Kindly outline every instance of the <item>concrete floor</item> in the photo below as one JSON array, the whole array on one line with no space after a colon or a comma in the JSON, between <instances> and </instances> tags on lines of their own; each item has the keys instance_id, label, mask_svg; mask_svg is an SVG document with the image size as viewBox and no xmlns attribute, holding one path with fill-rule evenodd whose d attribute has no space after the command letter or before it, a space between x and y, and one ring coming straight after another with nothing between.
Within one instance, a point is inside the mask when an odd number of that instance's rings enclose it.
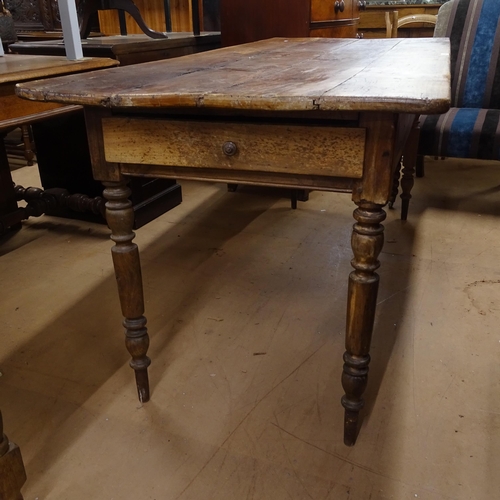
<instances>
[{"instance_id":1,"label":"concrete floor","mask_svg":"<svg viewBox=\"0 0 500 500\"><path fill-rule=\"evenodd\" d=\"M425 179L417 179L408 222L400 222L398 211L388 211L385 246L381 257L379 303L372 347L372 360L363 425L355 448L342 445L341 371L353 204L348 195L316 192L294 212L281 191L248 188L229 194L224 185L183 182L183 204L138 231L136 240L141 248L150 339L152 402L139 405L124 343L106 226L44 217L28 221L20 232L0 240L1 303L0 398L7 435L21 446L29 478L23 490L26 500L208 500L481 499L500 499L498 476L500 465L500 263L498 163L429 160ZM24 185L38 185L35 166L14 171L15 180Z\"/></svg>"}]
</instances>

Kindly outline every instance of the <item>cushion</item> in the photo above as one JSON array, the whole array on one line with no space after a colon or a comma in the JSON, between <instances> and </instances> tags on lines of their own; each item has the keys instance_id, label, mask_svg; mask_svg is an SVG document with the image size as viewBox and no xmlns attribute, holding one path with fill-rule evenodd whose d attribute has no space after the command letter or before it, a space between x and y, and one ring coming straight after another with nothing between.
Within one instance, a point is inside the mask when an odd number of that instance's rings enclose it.
<instances>
[{"instance_id":1,"label":"cushion","mask_svg":"<svg viewBox=\"0 0 500 500\"><path fill-rule=\"evenodd\" d=\"M420 120L420 137L418 154L436 156L500 160L500 110L494 109L472 108L451 108L447 113L440 115L421 115Z\"/></svg>"},{"instance_id":2,"label":"cushion","mask_svg":"<svg viewBox=\"0 0 500 500\"><path fill-rule=\"evenodd\" d=\"M445 13L447 17L446 33L438 33L450 38L451 52L452 106L476 108L500 108L500 60L499 56L500 46L500 0L453 0Z\"/></svg>"}]
</instances>

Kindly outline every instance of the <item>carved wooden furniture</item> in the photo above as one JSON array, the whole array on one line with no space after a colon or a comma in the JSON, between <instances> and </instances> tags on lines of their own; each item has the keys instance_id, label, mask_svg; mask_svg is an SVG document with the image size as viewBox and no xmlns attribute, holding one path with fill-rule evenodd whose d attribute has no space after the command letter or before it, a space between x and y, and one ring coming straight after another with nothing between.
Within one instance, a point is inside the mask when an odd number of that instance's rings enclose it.
<instances>
[{"instance_id":1,"label":"carved wooden furniture","mask_svg":"<svg viewBox=\"0 0 500 500\"><path fill-rule=\"evenodd\" d=\"M16 30L20 32L24 31L28 32L33 31L50 31L61 30L61 26L56 0L4 0L7 7L12 13L15 23Z\"/></svg>"},{"instance_id":2,"label":"carved wooden furniture","mask_svg":"<svg viewBox=\"0 0 500 500\"><path fill-rule=\"evenodd\" d=\"M319 0L251 0L221 0L221 24L222 42L224 46L234 45L268 38L276 36L289 37L355 37L357 33L357 27L359 19L359 11L365 7L365 0L333 0L329 1Z\"/></svg>"},{"instance_id":3,"label":"carved wooden furniture","mask_svg":"<svg viewBox=\"0 0 500 500\"><path fill-rule=\"evenodd\" d=\"M28 123L32 124L42 120L52 119L62 114L70 113L80 108L76 106L65 106L54 103L29 102L18 98L15 94L14 89L16 83L30 80L71 73L79 73L93 69L113 66L118 63L114 60L103 58L94 59L90 58L77 61L69 61L64 57L56 57L17 55L7 54L0 58L0 137L1 141L0 156L0 233L10 227L18 225L26 214L23 210L18 209L16 193L14 189L3 142L3 134L11 129Z\"/></svg>"},{"instance_id":4,"label":"carved wooden furniture","mask_svg":"<svg viewBox=\"0 0 500 500\"><path fill-rule=\"evenodd\" d=\"M437 15L429 14L413 14L399 17L399 11L385 11L386 33L387 38L398 38L398 29L401 27L416 24L420 24L435 25L437 21Z\"/></svg>"},{"instance_id":5,"label":"carved wooden furniture","mask_svg":"<svg viewBox=\"0 0 500 500\"><path fill-rule=\"evenodd\" d=\"M110 69L93 76L66 77L48 82L28 83L17 86L20 97L84 105L95 177L105 183L107 218L115 245L112 250L126 332L126 345L131 355L140 401L149 400L147 349L149 341L144 314L141 271L137 246L133 243L132 212L127 181L136 176L158 176L307 189L350 192L356 206L352 241L354 270L349 277L345 363L342 378L345 395L341 400L345 410L344 443L354 445L367 380L370 344L377 300L379 255L383 245L384 206L390 195L393 173L416 114L427 112L445 112L449 106L449 42L444 39L369 40L312 38L277 38L139 66Z\"/></svg>"}]
</instances>

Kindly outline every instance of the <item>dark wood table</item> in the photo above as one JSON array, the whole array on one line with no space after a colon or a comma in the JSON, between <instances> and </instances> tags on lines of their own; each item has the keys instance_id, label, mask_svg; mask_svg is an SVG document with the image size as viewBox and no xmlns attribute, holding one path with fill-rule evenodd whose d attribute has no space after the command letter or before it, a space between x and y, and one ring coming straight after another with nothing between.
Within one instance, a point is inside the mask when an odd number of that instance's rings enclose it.
<instances>
[{"instance_id":1,"label":"dark wood table","mask_svg":"<svg viewBox=\"0 0 500 500\"><path fill-rule=\"evenodd\" d=\"M110 36L100 37L91 37L82 41L83 54L87 57L106 57L116 59L123 65L133 64L182 56L214 49L221 47L221 35L217 32L203 32L197 36L187 32L168 33L168 38L160 39L153 39L145 35ZM14 53L44 55L65 55L63 40L43 40L41 41L23 41L9 45L9 49Z\"/></svg>"},{"instance_id":2,"label":"dark wood table","mask_svg":"<svg viewBox=\"0 0 500 500\"><path fill-rule=\"evenodd\" d=\"M368 374L370 345L377 301L379 256L384 240L382 223L386 215L383 208L390 198L393 174L417 113L444 113L450 106L449 43L447 39L395 39L373 40L304 38L300 39L274 39L226 48L182 58L102 71L98 77L88 75L19 85L16 92L24 98L84 105L91 148L94 177L104 182L108 222L114 243L112 253L126 332L126 344L132 359L140 401L149 400L147 348L149 341L144 314L141 268L132 230L132 211L127 181L134 176L181 178L321 190L351 192L355 204L352 246L354 255L348 287L346 341L342 382L345 393L341 401L345 409L344 443L355 444Z\"/></svg>"}]
</instances>

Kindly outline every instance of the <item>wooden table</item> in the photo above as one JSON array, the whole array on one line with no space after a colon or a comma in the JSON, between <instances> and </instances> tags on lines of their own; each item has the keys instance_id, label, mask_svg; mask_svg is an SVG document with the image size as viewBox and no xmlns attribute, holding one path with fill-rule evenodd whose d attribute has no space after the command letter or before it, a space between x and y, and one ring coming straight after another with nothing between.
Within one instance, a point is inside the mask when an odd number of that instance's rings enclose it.
<instances>
[{"instance_id":1,"label":"wooden table","mask_svg":"<svg viewBox=\"0 0 500 500\"><path fill-rule=\"evenodd\" d=\"M48 102L31 102L18 98L15 94L15 83L74 73L78 73L118 65L117 61L106 58L85 58L75 61L70 61L65 57L7 54L0 58L0 215L5 216L13 215L12 221L4 218L0 224L0 234L9 226L19 222L17 211L17 203L3 141L3 136L9 129L74 112L80 110L80 106L66 105Z\"/></svg>"},{"instance_id":2,"label":"wooden table","mask_svg":"<svg viewBox=\"0 0 500 500\"><path fill-rule=\"evenodd\" d=\"M46 102L31 102L17 97L14 91L15 83L55 75L75 73L118 65L118 61L103 57L102 51L99 58L86 57L77 61L68 61L66 57L26 54L9 54L0 59L0 137L10 129L27 124L31 126L37 147L38 168L43 188L51 196L41 200L41 190L14 190L2 139L0 146L0 235L10 227L19 227L19 221L30 216L38 216L43 214L82 219L101 223L105 222L101 213L103 205L101 185L93 179L82 107ZM174 180L161 179L153 180L136 179L132 186L132 195L135 212L134 227L139 227L181 203L181 188ZM153 40L145 36L136 35L141 39L135 42L120 44L120 48L131 46L129 55L138 53L138 46L156 47L155 54L160 58L163 52L155 45L164 40ZM16 199L31 199L32 203L25 208L18 210ZM53 193L58 195L58 203L53 203ZM146 52L143 60L149 60Z\"/></svg>"},{"instance_id":3,"label":"wooden table","mask_svg":"<svg viewBox=\"0 0 500 500\"><path fill-rule=\"evenodd\" d=\"M87 57L106 57L117 59L121 66L126 65L176 57L218 48L221 46L221 35L217 32L204 32L197 36L187 32L168 33L169 38L159 39L153 39L145 35L110 36L102 37L91 37L82 41L83 54ZM13 52L21 54L64 55L64 45L62 40L42 40L40 41L21 41L10 45L9 49Z\"/></svg>"},{"instance_id":4,"label":"wooden table","mask_svg":"<svg viewBox=\"0 0 500 500\"><path fill-rule=\"evenodd\" d=\"M144 314L141 272L138 249L133 242L131 202L126 182L133 176L159 176L334 191L351 191L355 208L352 241L354 270L349 277L346 337L342 382L345 393L341 401L345 409L344 443L351 445L355 443L366 384L379 278L376 272L383 243L384 206L389 199L394 171L406 139L412 127L415 114L445 112L450 106L449 43L447 39L395 39L373 40L304 38L300 39L272 39L170 60L99 72L99 78L89 75L18 85L17 93L24 98L84 105L91 147L94 177L104 182L108 221L115 244L112 251L126 333L126 344L132 358L140 401L149 400L147 348L149 341Z\"/></svg>"}]
</instances>

